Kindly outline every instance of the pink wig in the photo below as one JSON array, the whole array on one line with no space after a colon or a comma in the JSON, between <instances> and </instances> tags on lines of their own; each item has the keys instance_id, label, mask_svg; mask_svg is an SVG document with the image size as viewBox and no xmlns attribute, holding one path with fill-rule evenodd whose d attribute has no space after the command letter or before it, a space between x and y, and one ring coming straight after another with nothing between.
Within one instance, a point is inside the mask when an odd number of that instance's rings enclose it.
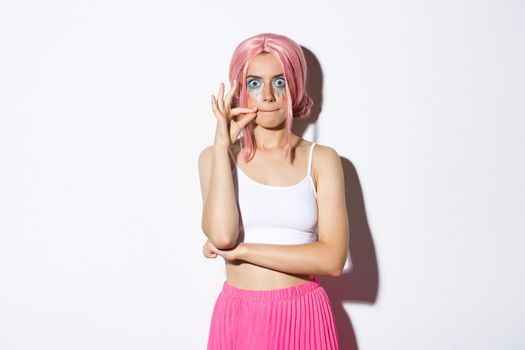
<instances>
[{"instance_id":1,"label":"pink wig","mask_svg":"<svg viewBox=\"0 0 525 350\"><path fill-rule=\"evenodd\" d=\"M239 107L247 107L246 77L249 64L260 53L272 53L280 62L284 71L287 106L285 127L286 133L285 156L288 157L291 149L290 138L292 123L292 118L306 117L310 112L313 102L306 92L305 87L307 75L307 69L303 51L298 44L286 36L269 33L262 33L241 41L235 50L230 63L229 76L231 85L235 78L238 82L238 91L232 102L232 108ZM244 161L252 160L255 151L249 127L250 123L243 129L244 151Z\"/></svg>"}]
</instances>

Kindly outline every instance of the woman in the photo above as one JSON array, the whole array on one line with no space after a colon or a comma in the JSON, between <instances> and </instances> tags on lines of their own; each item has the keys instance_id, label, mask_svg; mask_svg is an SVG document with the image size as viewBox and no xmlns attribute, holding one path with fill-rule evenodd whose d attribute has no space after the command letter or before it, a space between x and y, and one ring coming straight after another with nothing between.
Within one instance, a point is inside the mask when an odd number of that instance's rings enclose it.
<instances>
[{"instance_id":1,"label":"woman","mask_svg":"<svg viewBox=\"0 0 525 350\"><path fill-rule=\"evenodd\" d=\"M199 156L199 171L203 203L202 228L208 238L202 250L207 258L222 256L225 260L227 276L214 307L208 338L208 349L339 349L339 341L329 299L315 275L339 276L346 262L348 243L348 222L345 203L343 170L339 156L334 149L307 141L291 132L292 119L309 115L312 101L305 90L307 73L304 55L300 46L285 36L263 32L241 42L233 54L228 75L232 88L224 97L224 83L220 84L218 97L211 95L211 103L217 122L214 144L205 148Z\"/></svg>"}]
</instances>

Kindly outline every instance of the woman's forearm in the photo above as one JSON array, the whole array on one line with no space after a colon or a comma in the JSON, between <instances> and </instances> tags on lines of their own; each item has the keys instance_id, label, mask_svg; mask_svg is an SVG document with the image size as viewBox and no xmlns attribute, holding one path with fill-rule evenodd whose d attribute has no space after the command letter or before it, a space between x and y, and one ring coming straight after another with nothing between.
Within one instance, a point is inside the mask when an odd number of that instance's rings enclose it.
<instances>
[{"instance_id":1,"label":"woman's forearm","mask_svg":"<svg viewBox=\"0 0 525 350\"><path fill-rule=\"evenodd\" d=\"M203 204L202 223L203 230L213 244L219 248L225 249L231 247L235 244L238 235L239 217L232 174L231 164L229 158L229 147L223 146L213 146L213 157L207 194Z\"/></svg>"},{"instance_id":2,"label":"woman's forearm","mask_svg":"<svg viewBox=\"0 0 525 350\"><path fill-rule=\"evenodd\" d=\"M305 274L324 275L339 276L342 272L343 267L334 256L333 251L325 242L316 242L294 245L281 245L250 243L241 243L238 258L260 266L292 274Z\"/></svg>"}]
</instances>

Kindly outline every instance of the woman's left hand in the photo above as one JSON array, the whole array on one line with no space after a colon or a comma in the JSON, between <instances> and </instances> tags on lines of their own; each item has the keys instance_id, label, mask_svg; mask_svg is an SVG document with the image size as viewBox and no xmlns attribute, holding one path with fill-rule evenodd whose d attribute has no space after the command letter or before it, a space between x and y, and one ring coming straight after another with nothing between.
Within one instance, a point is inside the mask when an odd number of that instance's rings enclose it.
<instances>
[{"instance_id":1,"label":"woman's left hand","mask_svg":"<svg viewBox=\"0 0 525 350\"><path fill-rule=\"evenodd\" d=\"M211 241L207 240L206 244L205 242L205 247L206 251L208 249L215 254L222 256L224 259L229 260L236 260L240 258L242 250L245 244L241 242L233 248L225 250L217 249L219 248L215 247Z\"/></svg>"},{"instance_id":2,"label":"woman's left hand","mask_svg":"<svg viewBox=\"0 0 525 350\"><path fill-rule=\"evenodd\" d=\"M217 255L212 249L212 244L208 239L203 246L203 253L204 257L211 259L217 257Z\"/></svg>"}]
</instances>

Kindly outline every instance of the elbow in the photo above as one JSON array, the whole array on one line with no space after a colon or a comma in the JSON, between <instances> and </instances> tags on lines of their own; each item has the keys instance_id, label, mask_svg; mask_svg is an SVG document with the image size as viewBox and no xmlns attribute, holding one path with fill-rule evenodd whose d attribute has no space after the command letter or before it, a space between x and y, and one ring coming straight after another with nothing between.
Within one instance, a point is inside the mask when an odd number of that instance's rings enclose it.
<instances>
[{"instance_id":1,"label":"elbow","mask_svg":"<svg viewBox=\"0 0 525 350\"><path fill-rule=\"evenodd\" d=\"M343 268L339 266L338 265L335 269L333 268L330 270L328 274L333 277L337 277L341 276L343 272Z\"/></svg>"},{"instance_id":2,"label":"elbow","mask_svg":"<svg viewBox=\"0 0 525 350\"><path fill-rule=\"evenodd\" d=\"M320 255L320 261L322 261L324 273L326 275L334 277L340 277L344 272L345 265L348 255L347 244L342 244L345 242L333 241L325 241L319 240L318 244L322 251Z\"/></svg>"},{"instance_id":3,"label":"elbow","mask_svg":"<svg viewBox=\"0 0 525 350\"><path fill-rule=\"evenodd\" d=\"M225 250L233 248L236 244L236 239L231 239L228 237L223 236L213 239L210 238L210 240L215 247L221 250Z\"/></svg>"},{"instance_id":4,"label":"elbow","mask_svg":"<svg viewBox=\"0 0 525 350\"><path fill-rule=\"evenodd\" d=\"M236 245L238 233L214 231L212 232L203 228L203 231L206 235L211 243L217 248L223 250L232 248Z\"/></svg>"},{"instance_id":5,"label":"elbow","mask_svg":"<svg viewBox=\"0 0 525 350\"><path fill-rule=\"evenodd\" d=\"M203 232L208 238L211 243L220 250L233 248L236 245L239 231L238 228L234 230L234 227L238 227L238 223L234 225L223 225L223 222L219 225L213 224L203 219L201 224L201 228Z\"/></svg>"},{"instance_id":6,"label":"elbow","mask_svg":"<svg viewBox=\"0 0 525 350\"><path fill-rule=\"evenodd\" d=\"M344 258L334 260L332 265L329 268L328 275L332 276L333 277L338 277L342 275L343 273L347 257L346 253L344 257Z\"/></svg>"}]
</instances>

